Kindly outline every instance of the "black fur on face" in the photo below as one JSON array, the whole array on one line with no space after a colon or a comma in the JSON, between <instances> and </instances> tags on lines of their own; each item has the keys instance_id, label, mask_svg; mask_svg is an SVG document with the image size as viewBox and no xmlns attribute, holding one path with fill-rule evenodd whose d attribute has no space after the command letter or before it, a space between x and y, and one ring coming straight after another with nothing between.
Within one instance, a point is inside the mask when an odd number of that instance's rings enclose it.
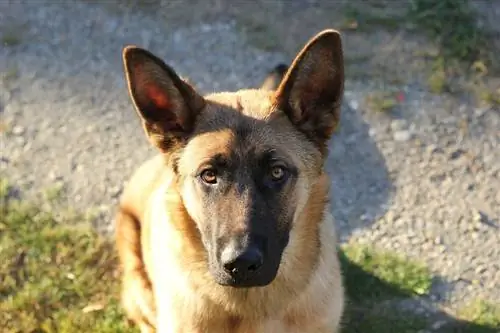
<instances>
[{"instance_id":1,"label":"black fur on face","mask_svg":"<svg viewBox=\"0 0 500 333\"><path fill-rule=\"evenodd\" d=\"M275 147L253 145L248 138L251 130L240 127L235 131L223 152L216 152L201 161L191 175L184 180L192 183L193 192L188 200L197 200L196 223L200 231L203 244L207 252L209 270L218 284L236 287L246 287L265 286L275 279L280 265L282 254L288 243L289 233L294 214L293 191L299 172L287 156Z\"/></svg>"}]
</instances>

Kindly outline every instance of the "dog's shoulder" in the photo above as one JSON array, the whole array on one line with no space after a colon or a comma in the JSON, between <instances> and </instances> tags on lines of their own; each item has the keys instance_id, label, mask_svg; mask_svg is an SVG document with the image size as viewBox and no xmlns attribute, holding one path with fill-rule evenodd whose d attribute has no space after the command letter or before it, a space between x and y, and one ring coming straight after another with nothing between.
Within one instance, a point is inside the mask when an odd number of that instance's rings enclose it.
<instances>
[{"instance_id":1,"label":"dog's shoulder","mask_svg":"<svg viewBox=\"0 0 500 333\"><path fill-rule=\"evenodd\" d=\"M159 154L146 161L135 171L125 187L120 200L120 206L128 212L136 217L138 221L142 220L145 211L146 211L148 203L153 192L165 182L168 176L168 171L165 160L163 155Z\"/></svg>"}]
</instances>

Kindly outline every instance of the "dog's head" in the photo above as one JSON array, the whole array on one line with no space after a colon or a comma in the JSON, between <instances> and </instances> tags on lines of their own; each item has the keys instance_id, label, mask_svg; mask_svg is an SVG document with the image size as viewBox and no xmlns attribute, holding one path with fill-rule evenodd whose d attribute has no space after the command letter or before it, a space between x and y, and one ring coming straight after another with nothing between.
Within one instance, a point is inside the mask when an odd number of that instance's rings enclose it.
<instances>
[{"instance_id":1,"label":"dog's head","mask_svg":"<svg viewBox=\"0 0 500 333\"><path fill-rule=\"evenodd\" d=\"M217 283L237 287L263 286L271 283L276 277L295 222L309 200L315 180L322 176L328 141L339 121L344 80L343 71L343 55L340 35L336 31L326 30L313 37L297 56L290 67L280 69L277 89L269 90L269 82L261 89L253 89L202 96L161 60L149 52L134 46L125 47L123 57L129 93L151 142L167 156L185 210L197 228L207 259L208 268Z\"/></svg>"}]
</instances>

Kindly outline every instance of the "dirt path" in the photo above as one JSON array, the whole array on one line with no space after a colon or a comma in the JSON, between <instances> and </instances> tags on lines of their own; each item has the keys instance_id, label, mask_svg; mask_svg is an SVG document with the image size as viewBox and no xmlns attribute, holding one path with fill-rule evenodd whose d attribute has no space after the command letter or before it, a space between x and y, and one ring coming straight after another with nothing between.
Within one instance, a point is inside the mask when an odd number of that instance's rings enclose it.
<instances>
[{"instance_id":1,"label":"dirt path","mask_svg":"<svg viewBox=\"0 0 500 333\"><path fill-rule=\"evenodd\" d=\"M98 209L100 226L107 226L123 183L139 163L155 152L146 142L125 90L120 54L123 45L131 43L147 47L162 57L183 75L188 76L202 91L231 90L255 85L269 68L279 61L288 61L299 46L328 20L304 28L297 37L277 31L272 39L256 40L256 34L241 32L241 22L222 14L222 2L216 1L201 14L198 10L188 19L180 15L181 5L173 5L167 16L160 19L148 11L117 9L111 5L99 5L77 2L66 5L52 1L1 1L0 6L0 32L10 39L0 49L1 171L29 196L56 183L63 184L65 197L70 205L81 210ZM500 130L500 110L493 108L479 108L442 96L430 95L412 81L391 88L354 75L348 78L342 126L332 142L329 166L332 172L334 212L344 242L359 241L394 250L426 262L439 277L430 300L455 307L479 296L500 303ZM383 33L374 33L368 43L359 36L347 35L346 53L352 54L352 47L364 47L377 56L370 61L394 62L404 76L405 57L390 59L391 53L380 53L391 47L418 47L418 39L406 40ZM392 113L376 112L365 106L366 96L382 89L395 89L400 103ZM282 10L284 18L302 9L304 17L312 18L318 9L299 2ZM359 61L359 68L366 73L378 66ZM300 30L295 21L289 25L290 32ZM252 29L261 29L253 17ZM241 3L237 10L245 11L245 3Z\"/></svg>"}]
</instances>

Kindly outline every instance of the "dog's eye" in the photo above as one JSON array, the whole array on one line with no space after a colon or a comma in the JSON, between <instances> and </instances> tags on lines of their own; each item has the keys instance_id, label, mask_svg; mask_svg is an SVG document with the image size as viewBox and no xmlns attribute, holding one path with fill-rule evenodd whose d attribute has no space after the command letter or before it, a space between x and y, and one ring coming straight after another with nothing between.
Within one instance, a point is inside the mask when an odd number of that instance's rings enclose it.
<instances>
[{"instance_id":1,"label":"dog's eye","mask_svg":"<svg viewBox=\"0 0 500 333\"><path fill-rule=\"evenodd\" d=\"M214 184L217 183L217 175L214 169L207 169L203 171L200 176L202 180L206 183L210 184Z\"/></svg>"},{"instance_id":2,"label":"dog's eye","mask_svg":"<svg viewBox=\"0 0 500 333\"><path fill-rule=\"evenodd\" d=\"M284 179L286 174L286 171L284 167L282 166L273 166L271 169L270 174L273 181L280 181Z\"/></svg>"}]
</instances>

